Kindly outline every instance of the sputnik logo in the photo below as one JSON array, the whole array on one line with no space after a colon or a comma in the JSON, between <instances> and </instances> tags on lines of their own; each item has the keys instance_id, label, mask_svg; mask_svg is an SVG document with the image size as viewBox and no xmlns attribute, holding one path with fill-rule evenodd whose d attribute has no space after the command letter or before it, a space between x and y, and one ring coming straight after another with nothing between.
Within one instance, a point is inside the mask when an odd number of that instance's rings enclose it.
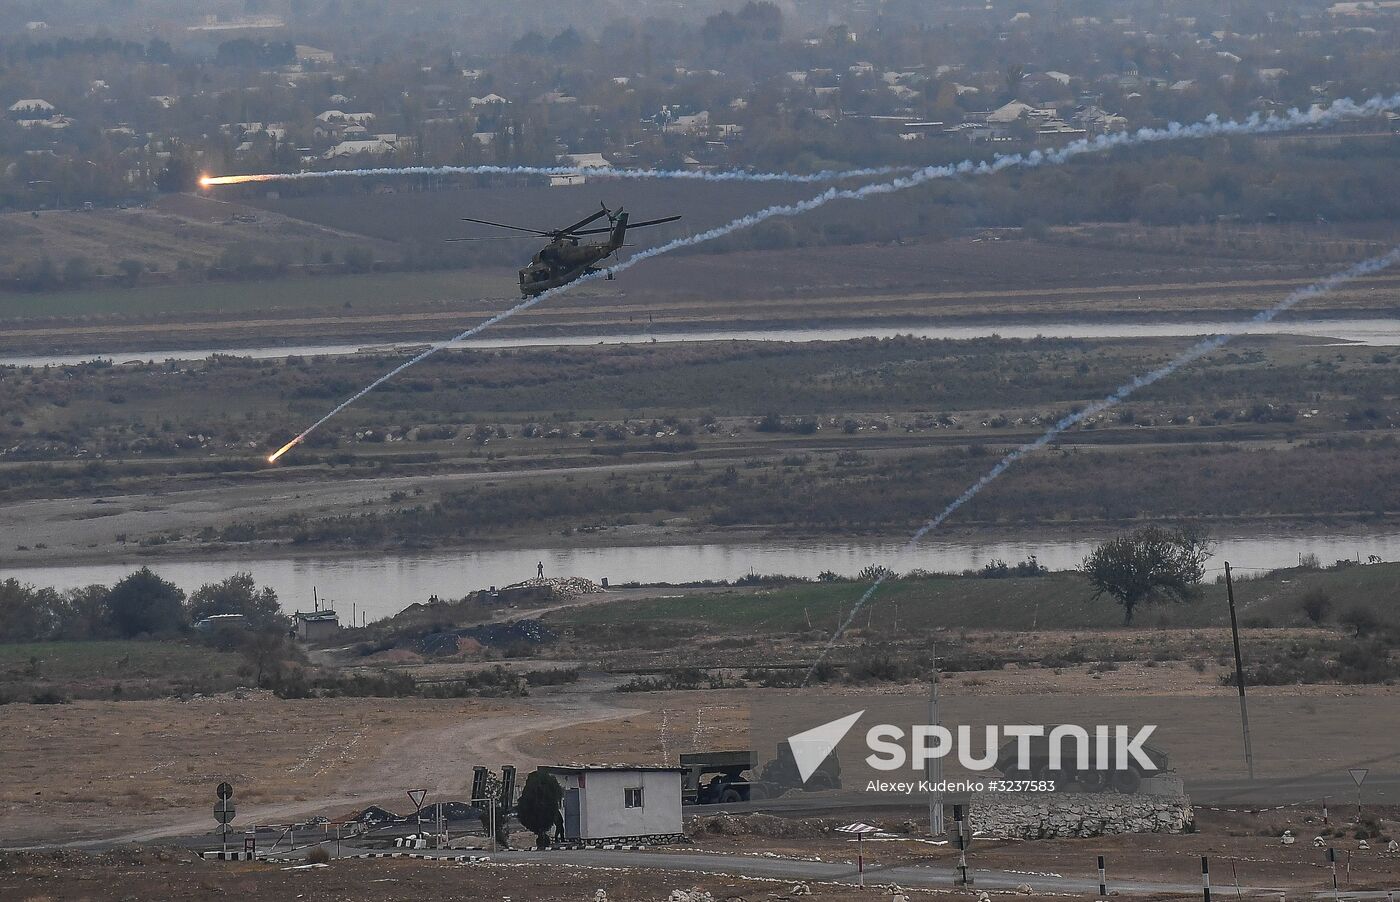
<instances>
[{"instance_id":1,"label":"sputnik logo","mask_svg":"<svg viewBox=\"0 0 1400 902\"><path fill-rule=\"evenodd\" d=\"M909 729L893 724L875 724L866 732L865 741L870 753L863 761L875 770L890 771L908 767L921 771L930 760L955 755L962 767L972 771L986 771L1005 767L998 763L1005 739L1014 740L1016 769L1029 773L1033 758L1032 739L1040 754L1048 752L1049 770L1136 770L1145 775L1161 769L1144 745L1156 729L1156 725L1143 725L1132 735L1128 725L1096 725L1090 729L1075 725L989 725L983 728L984 738L980 756L976 752L972 726L960 725L953 730L940 725L914 725ZM786 739L802 782L807 783L865 713L864 709L790 736Z\"/></svg>"},{"instance_id":2,"label":"sputnik logo","mask_svg":"<svg viewBox=\"0 0 1400 902\"><path fill-rule=\"evenodd\" d=\"M866 711L863 709L852 714L793 735L787 739L802 781L805 783L818 769Z\"/></svg>"}]
</instances>

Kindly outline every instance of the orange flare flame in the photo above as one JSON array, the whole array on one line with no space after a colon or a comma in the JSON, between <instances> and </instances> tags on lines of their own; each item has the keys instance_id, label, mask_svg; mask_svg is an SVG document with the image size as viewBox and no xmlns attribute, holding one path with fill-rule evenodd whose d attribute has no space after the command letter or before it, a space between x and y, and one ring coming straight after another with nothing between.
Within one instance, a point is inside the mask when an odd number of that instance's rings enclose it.
<instances>
[{"instance_id":1,"label":"orange flare flame","mask_svg":"<svg viewBox=\"0 0 1400 902\"><path fill-rule=\"evenodd\" d=\"M269 181L279 178L277 174L250 174L252 175L202 176L199 180L200 188L207 188L215 186L232 185L247 183Z\"/></svg>"},{"instance_id":2,"label":"orange flare flame","mask_svg":"<svg viewBox=\"0 0 1400 902\"><path fill-rule=\"evenodd\" d=\"M267 462L270 464L276 463L284 454L296 446L302 441L302 437L298 436L283 446L278 450L267 458Z\"/></svg>"}]
</instances>

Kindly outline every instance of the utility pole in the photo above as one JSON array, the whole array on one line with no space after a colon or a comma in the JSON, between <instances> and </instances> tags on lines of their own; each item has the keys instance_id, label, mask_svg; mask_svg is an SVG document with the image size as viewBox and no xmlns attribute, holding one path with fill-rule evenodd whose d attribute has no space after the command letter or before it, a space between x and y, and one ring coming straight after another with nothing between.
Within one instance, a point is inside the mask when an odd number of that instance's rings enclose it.
<instances>
[{"instance_id":1,"label":"utility pole","mask_svg":"<svg viewBox=\"0 0 1400 902\"><path fill-rule=\"evenodd\" d=\"M942 757L928 759L926 767L926 776L929 782L929 820L931 837L943 836L946 832L942 797L943 793L939 785L942 780ZM931 669L929 711L929 726L939 725L938 688L938 668L936 654L936 645L931 650Z\"/></svg>"},{"instance_id":2,"label":"utility pole","mask_svg":"<svg viewBox=\"0 0 1400 902\"><path fill-rule=\"evenodd\" d=\"M1244 748L1249 780L1254 780L1254 769L1245 690L1245 684L1238 624L1230 564L1225 561L1225 574L1232 632L1237 684L1240 705Z\"/></svg>"}]
</instances>

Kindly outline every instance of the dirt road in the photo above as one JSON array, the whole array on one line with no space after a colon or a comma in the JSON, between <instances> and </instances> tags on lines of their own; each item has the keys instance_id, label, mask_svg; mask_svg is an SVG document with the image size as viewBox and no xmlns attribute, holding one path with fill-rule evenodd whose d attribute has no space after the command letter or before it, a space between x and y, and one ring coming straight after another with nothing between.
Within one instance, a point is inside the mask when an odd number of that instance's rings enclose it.
<instances>
[{"instance_id":1,"label":"dirt road","mask_svg":"<svg viewBox=\"0 0 1400 902\"><path fill-rule=\"evenodd\" d=\"M24 719L38 710L24 704L0 707L0 759L15 763L0 795L0 846L17 847L56 843L75 848L151 840L211 830L212 787L222 778L234 782L240 804L236 825L289 822L318 814L340 816L372 803L403 809L407 788L429 788L429 799L463 796L474 764L531 769L541 761L531 736L626 718L640 712L585 684L575 684L525 700L333 699L285 702L268 697L120 703L79 702Z\"/></svg>"}]
</instances>

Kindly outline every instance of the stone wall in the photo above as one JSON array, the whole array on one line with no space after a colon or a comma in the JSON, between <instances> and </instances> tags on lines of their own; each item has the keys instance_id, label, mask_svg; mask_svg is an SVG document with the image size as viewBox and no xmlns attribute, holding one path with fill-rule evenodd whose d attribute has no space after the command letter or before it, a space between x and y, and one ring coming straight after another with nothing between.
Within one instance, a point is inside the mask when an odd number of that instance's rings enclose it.
<instances>
[{"instance_id":1,"label":"stone wall","mask_svg":"<svg viewBox=\"0 0 1400 902\"><path fill-rule=\"evenodd\" d=\"M1119 833L1181 833L1194 821L1190 801L1184 794L1170 795L1104 793L984 793L976 795L970 800L969 824L973 832L992 837L1032 839L1058 837L1087 837Z\"/></svg>"}]
</instances>

